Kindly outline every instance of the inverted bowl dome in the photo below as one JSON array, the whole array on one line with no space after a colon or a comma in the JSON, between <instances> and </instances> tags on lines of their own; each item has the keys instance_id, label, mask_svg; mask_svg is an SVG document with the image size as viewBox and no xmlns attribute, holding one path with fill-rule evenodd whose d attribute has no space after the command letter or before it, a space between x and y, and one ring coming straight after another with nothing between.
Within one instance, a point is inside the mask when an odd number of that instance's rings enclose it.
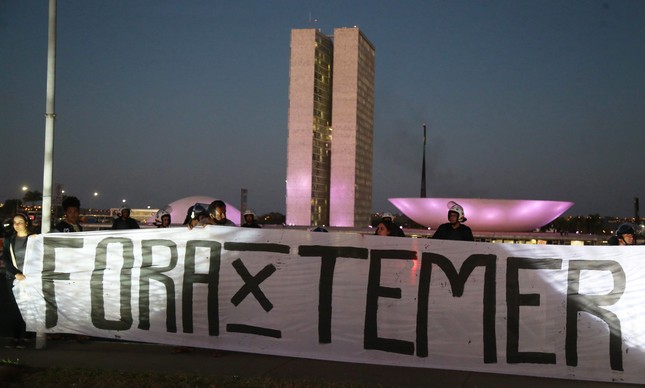
<instances>
[{"instance_id":1,"label":"inverted bowl dome","mask_svg":"<svg viewBox=\"0 0 645 388\"><path fill-rule=\"evenodd\" d=\"M534 230L548 224L569 209L575 203L563 201L527 200L485 199L462 198L389 198L389 201L408 217L417 223L430 228L435 229L441 224L448 222L447 218L448 210L447 204L452 200L462 206L467 220L465 224L475 231L496 232L525 232Z\"/></svg>"}]
</instances>

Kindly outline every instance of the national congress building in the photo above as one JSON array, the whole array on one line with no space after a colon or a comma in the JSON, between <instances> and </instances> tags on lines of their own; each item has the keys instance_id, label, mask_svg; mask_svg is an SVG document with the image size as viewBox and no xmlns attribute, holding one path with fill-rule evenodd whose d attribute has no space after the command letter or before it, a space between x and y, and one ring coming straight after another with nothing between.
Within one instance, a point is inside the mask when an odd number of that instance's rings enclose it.
<instances>
[{"instance_id":1,"label":"national congress building","mask_svg":"<svg viewBox=\"0 0 645 388\"><path fill-rule=\"evenodd\" d=\"M333 36L326 36L316 29L293 29L291 35L286 202L286 222L291 225L330 226L365 226L369 224L371 211L375 49L358 28L336 28Z\"/></svg>"}]
</instances>

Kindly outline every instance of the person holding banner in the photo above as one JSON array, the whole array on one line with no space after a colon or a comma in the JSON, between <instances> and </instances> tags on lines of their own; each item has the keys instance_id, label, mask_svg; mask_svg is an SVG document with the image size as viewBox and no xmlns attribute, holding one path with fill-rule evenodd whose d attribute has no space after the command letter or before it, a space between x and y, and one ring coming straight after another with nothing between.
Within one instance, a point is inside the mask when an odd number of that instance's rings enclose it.
<instances>
[{"instance_id":1,"label":"person holding banner","mask_svg":"<svg viewBox=\"0 0 645 388\"><path fill-rule=\"evenodd\" d=\"M80 216L80 209L81 205L80 200L76 197L71 196L65 198L62 203L63 209L65 213L64 215L65 219L57 224L54 231L66 233L75 232L82 232L83 229L79 222ZM75 336L79 343L83 343L89 340L89 336L79 334ZM46 338L54 340L66 338L65 336L60 334L51 334Z\"/></svg>"},{"instance_id":2,"label":"person holding banner","mask_svg":"<svg viewBox=\"0 0 645 388\"><path fill-rule=\"evenodd\" d=\"M27 214L23 213L18 213L13 218L13 232L4 239L2 255L6 271L7 285L8 294L10 298L8 315L12 339L10 344L5 347L10 348L22 349L27 346L26 334L26 326L15 299L13 292L13 286L14 280L22 281L26 279L25 275L22 273L27 245L28 238L32 233L32 225L31 220Z\"/></svg>"},{"instance_id":3,"label":"person holding banner","mask_svg":"<svg viewBox=\"0 0 645 388\"><path fill-rule=\"evenodd\" d=\"M439 226L432 238L435 239L453 240L462 241L474 241L474 237L470 228L462 223L467 220L465 217L463 208L458 204L452 201L448 203L449 212L448 210L448 220L450 221Z\"/></svg>"}]
</instances>

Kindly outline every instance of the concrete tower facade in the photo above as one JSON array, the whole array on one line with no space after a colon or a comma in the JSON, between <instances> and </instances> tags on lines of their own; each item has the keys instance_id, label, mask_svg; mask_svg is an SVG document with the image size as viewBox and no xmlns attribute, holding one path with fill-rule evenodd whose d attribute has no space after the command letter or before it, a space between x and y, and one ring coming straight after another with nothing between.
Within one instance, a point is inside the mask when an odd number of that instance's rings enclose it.
<instances>
[{"instance_id":1,"label":"concrete tower facade","mask_svg":"<svg viewBox=\"0 0 645 388\"><path fill-rule=\"evenodd\" d=\"M287 170L286 194L287 224L298 225L329 225L329 193L331 146L333 41L315 29L303 29L291 31L290 79L289 96Z\"/></svg>"},{"instance_id":2,"label":"concrete tower facade","mask_svg":"<svg viewBox=\"0 0 645 388\"><path fill-rule=\"evenodd\" d=\"M334 30L334 85L332 99L332 121L333 133L330 188L330 226L368 226L370 221L372 198L372 172L374 97L375 51L372 45L357 28L340 28Z\"/></svg>"},{"instance_id":3,"label":"concrete tower facade","mask_svg":"<svg viewBox=\"0 0 645 388\"><path fill-rule=\"evenodd\" d=\"M357 28L340 28L334 30L334 38L324 35L316 29L292 30L291 41L286 198L288 224L317 226L321 225L342 226L368 225L371 211L373 110L374 104L374 47Z\"/></svg>"}]
</instances>

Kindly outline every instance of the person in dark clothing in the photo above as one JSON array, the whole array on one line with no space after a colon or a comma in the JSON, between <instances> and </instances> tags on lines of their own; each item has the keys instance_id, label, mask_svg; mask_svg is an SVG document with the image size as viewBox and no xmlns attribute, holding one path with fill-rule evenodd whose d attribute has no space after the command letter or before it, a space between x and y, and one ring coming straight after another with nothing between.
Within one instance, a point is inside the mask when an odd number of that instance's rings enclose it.
<instances>
[{"instance_id":1,"label":"person in dark clothing","mask_svg":"<svg viewBox=\"0 0 645 388\"><path fill-rule=\"evenodd\" d=\"M185 225L190 229L191 229L198 225L203 225L211 220L208 211L208 204L197 203L196 204L188 208L186 217L183 223Z\"/></svg>"},{"instance_id":2,"label":"person in dark clothing","mask_svg":"<svg viewBox=\"0 0 645 388\"><path fill-rule=\"evenodd\" d=\"M382 219L380 223L377 226L375 233L375 235L383 236L404 237L406 236L401 229L392 221L389 219Z\"/></svg>"},{"instance_id":3,"label":"person in dark clothing","mask_svg":"<svg viewBox=\"0 0 645 388\"><path fill-rule=\"evenodd\" d=\"M625 223L620 225L616 231L614 236L610 237L607 242L608 245L620 246L629 245L634 245L634 240L635 230L633 226L629 223Z\"/></svg>"},{"instance_id":4,"label":"person in dark clothing","mask_svg":"<svg viewBox=\"0 0 645 388\"><path fill-rule=\"evenodd\" d=\"M256 217L255 213L251 210L246 210L243 215L244 223L242 223L241 227L257 228L261 228L261 227L256 221Z\"/></svg>"},{"instance_id":5,"label":"person in dark clothing","mask_svg":"<svg viewBox=\"0 0 645 388\"><path fill-rule=\"evenodd\" d=\"M119 217L114 220L113 224L111 229L115 230L124 229L140 229L138 222L132 218L130 216L131 209L126 206L122 206L119 213Z\"/></svg>"},{"instance_id":6,"label":"person in dark clothing","mask_svg":"<svg viewBox=\"0 0 645 388\"><path fill-rule=\"evenodd\" d=\"M208 208L208 212L210 216L209 222L203 224L210 224L226 226L237 226L234 222L228 219L226 213L226 205L224 201L219 200L215 200L210 204ZM200 225L202 224L200 221Z\"/></svg>"},{"instance_id":7,"label":"person in dark clothing","mask_svg":"<svg viewBox=\"0 0 645 388\"><path fill-rule=\"evenodd\" d=\"M56 231L61 232L82 232L83 229L79 222L80 218L80 201L78 198L69 196L65 198L62 203L62 205L64 212L64 220L60 221L55 227Z\"/></svg>"},{"instance_id":8,"label":"person in dark clothing","mask_svg":"<svg viewBox=\"0 0 645 388\"><path fill-rule=\"evenodd\" d=\"M171 216L169 212L164 209L161 209L156 213L155 218L155 224L159 228L166 228L170 227L171 223Z\"/></svg>"},{"instance_id":9,"label":"person in dark clothing","mask_svg":"<svg viewBox=\"0 0 645 388\"><path fill-rule=\"evenodd\" d=\"M27 344L26 335L26 326L19 309L13 293L13 288L14 280L22 281L27 278L22 272L24 265L26 251L28 238L32 233L32 225L31 220L27 214L23 213L18 213L13 218L13 232L9 236L5 237L3 244L2 255L6 272L6 280L8 294L10 298L8 311L2 313L7 315L12 337L11 343L5 347L12 348L25 348Z\"/></svg>"},{"instance_id":10,"label":"person in dark clothing","mask_svg":"<svg viewBox=\"0 0 645 388\"><path fill-rule=\"evenodd\" d=\"M464 216L464 212L462 207L451 200L448 204L449 209L448 214L448 218L449 222L440 225L434 234L433 239L455 240L462 241L474 241L472 230L467 226L462 223L467 220Z\"/></svg>"},{"instance_id":11,"label":"person in dark clothing","mask_svg":"<svg viewBox=\"0 0 645 388\"><path fill-rule=\"evenodd\" d=\"M55 231L66 233L75 232L82 232L83 229L79 222L80 218L80 208L81 204L78 198L71 196L65 198L62 203L62 206L65 213L64 216L64 220L60 221L55 227ZM88 341L90 337L88 336L80 334L76 336L77 341L82 343ZM53 334L47 337L50 339L60 339L65 337L59 334Z\"/></svg>"}]
</instances>

